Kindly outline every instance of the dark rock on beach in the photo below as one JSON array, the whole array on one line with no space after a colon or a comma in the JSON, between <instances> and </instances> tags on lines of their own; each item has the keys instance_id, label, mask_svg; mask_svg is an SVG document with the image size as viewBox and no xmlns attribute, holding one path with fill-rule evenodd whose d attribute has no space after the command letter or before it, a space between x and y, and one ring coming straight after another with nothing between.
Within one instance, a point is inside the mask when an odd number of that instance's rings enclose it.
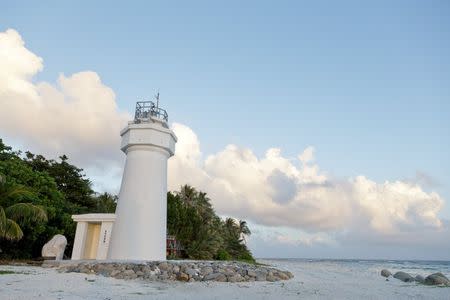
<instances>
[{"instance_id":1,"label":"dark rock on beach","mask_svg":"<svg viewBox=\"0 0 450 300\"><path fill-rule=\"evenodd\" d=\"M430 275L425 278L424 283L428 285L437 285L450 286L450 281L446 276L441 273L435 273Z\"/></svg>"},{"instance_id":2,"label":"dark rock on beach","mask_svg":"<svg viewBox=\"0 0 450 300\"><path fill-rule=\"evenodd\" d=\"M393 277L400 280L404 282L413 282L416 280L409 274L401 271L394 274Z\"/></svg>"},{"instance_id":3,"label":"dark rock on beach","mask_svg":"<svg viewBox=\"0 0 450 300\"><path fill-rule=\"evenodd\" d=\"M390 276L392 276L392 274L389 270L385 269L384 268L381 272L381 276L388 278Z\"/></svg>"},{"instance_id":4,"label":"dark rock on beach","mask_svg":"<svg viewBox=\"0 0 450 300\"><path fill-rule=\"evenodd\" d=\"M418 275L415 277L415 281L419 283L423 283L421 284L425 283L425 279L422 275Z\"/></svg>"}]
</instances>

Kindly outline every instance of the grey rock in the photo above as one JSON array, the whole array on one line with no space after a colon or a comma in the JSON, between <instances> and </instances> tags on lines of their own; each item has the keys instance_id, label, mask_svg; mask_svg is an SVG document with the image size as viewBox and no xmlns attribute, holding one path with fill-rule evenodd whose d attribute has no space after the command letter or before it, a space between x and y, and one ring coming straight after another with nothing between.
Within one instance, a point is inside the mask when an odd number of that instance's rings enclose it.
<instances>
[{"instance_id":1,"label":"grey rock","mask_svg":"<svg viewBox=\"0 0 450 300\"><path fill-rule=\"evenodd\" d=\"M137 278L137 276L135 272L131 269L127 269L129 270L126 270L121 273L124 279L133 279Z\"/></svg>"},{"instance_id":2,"label":"grey rock","mask_svg":"<svg viewBox=\"0 0 450 300\"><path fill-rule=\"evenodd\" d=\"M450 280L443 274L439 272L440 273L435 273L430 275L425 278L424 283L428 285L439 285L450 286Z\"/></svg>"},{"instance_id":3,"label":"grey rock","mask_svg":"<svg viewBox=\"0 0 450 300\"><path fill-rule=\"evenodd\" d=\"M284 280L286 280L290 279L288 275L283 272L278 272L275 274L279 279Z\"/></svg>"},{"instance_id":4,"label":"grey rock","mask_svg":"<svg viewBox=\"0 0 450 300\"><path fill-rule=\"evenodd\" d=\"M222 274L220 273L213 273L209 274L205 276L204 276L203 280L206 281L213 281L220 275Z\"/></svg>"},{"instance_id":5,"label":"grey rock","mask_svg":"<svg viewBox=\"0 0 450 300\"><path fill-rule=\"evenodd\" d=\"M144 275L145 273L141 271L138 271L134 273L139 277L145 276Z\"/></svg>"},{"instance_id":6,"label":"grey rock","mask_svg":"<svg viewBox=\"0 0 450 300\"><path fill-rule=\"evenodd\" d=\"M205 267L201 268L201 273L204 275L208 275L214 272L213 268L211 267Z\"/></svg>"},{"instance_id":7,"label":"grey rock","mask_svg":"<svg viewBox=\"0 0 450 300\"><path fill-rule=\"evenodd\" d=\"M241 282L245 279L239 274L237 274L227 277L227 281L230 282Z\"/></svg>"},{"instance_id":8,"label":"grey rock","mask_svg":"<svg viewBox=\"0 0 450 300\"><path fill-rule=\"evenodd\" d=\"M266 280L270 282L280 281L279 280L279 278L278 278L273 275L269 274L268 276L267 274Z\"/></svg>"},{"instance_id":9,"label":"grey rock","mask_svg":"<svg viewBox=\"0 0 450 300\"><path fill-rule=\"evenodd\" d=\"M209 281L228 282L271 281L286 280L294 276L289 272L261 266L256 266L238 262L220 262L216 261L212 262L184 262L180 261L174 262L168 261L166 262L127 263L115 262L117 263L94 262L86 262L74 263L69 265L55 264L57 268L58 272L79 272L89 274L95 274L112 277L119 279L130 279L141 278L147 280L168 280L191 281Z\"/></svg>"},{"instance_id":10,"label":"grey rock","mask_svg":"<svg viewBox=\"0 0 450 300\"><path fill-rule=\"evenodd\" d=\"M167 262L163 262L159 264L158 267L161 271L167 271L169 268L169 266Z\"/></svg>"},{"instance_id":11,"label":"grey rock","mask_svg":"<svg viewBox=\"0 0 450 300\"><path fill-rule=\"evenodd\" d=\"M225 282L227 279L225 275L221 273L213 273L204 277L203 281L214 281Z\"/></svg>"},{"instance_id":12,"label":"grey rock","mask_svg":"<svg viewBox=\"0 0 450 300\"><path fill-rule=\"evenodd\" d=\"M413 282L416 280L409 274L401 271L394 274L393 277L400 280L404 282Z\"/></svg>"},{"instance_id":13,"label":"grey rock","mask_svg":"<svg viewBox=\"0 0 450 300\"><path fill-rule=\"evenodd\" d=\"M158 279L162 280L166 280L169 279L170 275L165 271L163 271L158 277Z\"/></svg>"},{"instance_id":14,"label":"grey rock","mask_svg":"<svg viewBox=\"0 0 450 300\"><path fill-rule=\"evenodd\" d=\"M227 279L226 275L222 274L220 274L215 280L215 281L220 282L226 282L227 280Z\"/></svg>"},{"instance_id":15,"label":"grey rock","mask_svg":"<svg viewBox=\"0 0 450 300\"><path fill-rule=\"evenodd\" d=\"M266 279L267 275L263 274L258 274L255 279L255 281L266 281Z\"/></svg>"},{"instance_id":16,"label":"grey rock","mask_svg":"<svg viewBox=\"0 0 450 300\"><path fill-rule=\"evenodd\" d=\"M187 268L184 273L185 273L191 277L195 276L197 275L197 271L193 270L195 269Z\"/></svg>"},{"instance_id":17,"label":"grey rock","mask_svg":"<svg viewBox=\"0 0 450 300\"><path fill-rule=\"evenodd\" d=\"M385 269L384 268L381 272L381 276L388 278L390 276L392 276L392 274L389 270Z\"/></svg>"},{"instance_id":18,"label":"grey rock","mask_svg":"<svg viewBox=\"0 0 450 300\"><path fill-rule=\"evenodd\" d=\"M424 283L425 282L425 278L421 275L417 275L415 278L415 281L420 283Z\"/></svg>"},{"instance_id":19,"label":"grey rock","mask_svg":"<svg viewBox=\"0 0 450 300\"><path fill-rule=\"evenodd\" d=\"M63 258L64 252L67 245L67 241L66 237L60 234L57 234L49 241L43 246L41 253L42 257L54 257L56 261L57 260L62 260Z\"/></svg>"}]
</instances>

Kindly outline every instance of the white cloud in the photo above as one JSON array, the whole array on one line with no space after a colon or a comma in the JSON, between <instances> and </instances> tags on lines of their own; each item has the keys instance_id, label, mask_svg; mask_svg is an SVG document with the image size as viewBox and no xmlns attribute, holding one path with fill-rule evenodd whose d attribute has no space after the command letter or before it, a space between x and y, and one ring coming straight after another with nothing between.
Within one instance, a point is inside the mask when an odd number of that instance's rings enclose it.
<instances>
[{"instance_id":1,"label":"white cloud","mask_svg":"<svg viewBox=\"0 0 450 300\"><path fill-rule=\"evenodd\" d=\"M377 183L363 176L342 180L330 178L314 164L313 148L309 147L300 155L297 162L290 160L282 155L281 150L276 148L269 149L263 158L259 158L249 149L229 144L224 150L203 159L201 155L199 140L193 131L183 125L174 124L173 128L179 139L179 146L176 150L176 156L169 161L169 181L171 189L177 189L180 184L189 183L209 193L219 213L247 219L262 225L291 227L320 233L347 232L363 232L374 234L379 238L385 236L389 237L416 233L422 230L442 230L443 224L438 215L442 209L444 201L438 194L425 192L419 185L401 181Z\"/></svg>"},{"instance_id":2,"label":"white cloud","mask_svg":"<svg viewBox=\"0 0 450 300\"><path fill-rule=\"evenodd\" d=\"M169 189L176 190L183 184L190 184L208 193L218 213L248 220L267 227L282 227L303 231L302 235L280 235L275 239L280 242L301 245L310 245L335 239L330 236L338 236L342 241L351 237L381 240L388 240L392 242L418 241L418 235L427 231L432 236L440 236L438 232L447 232L446 226L438 216L444 204L443 198L433 192L425 192L420 185L402 181L378 183L363 176L347 179L332 178L315 163L313 146L306 148L294 161L283 156L280 148L269 148L263 157L257 157L251 149L230 144L217 153L204 157L196 134L187 126L175 123L173 129L178 137L176 154L169 162ZM66 153L79 165L93 169L94 178L101 180L102 174L119 178L123 156L119 149L119 131L131 117L117 108L114 92L102 83L96 72L81 72L68 76L60 75L56 84L45 82L33 83L32 77L43 68L42 59L26 49L23 41L16 31L8 30L0 35L0 135L22 140L27 149L53 156Z\"/></svg>"},{"instance_id":3,"label":"white cloud","mask_svg":"<svg viewBox=\"0 0 450 300\"><path fill-rule=\"evenodd\" d=\"M30 82L30 78L43 69L42 59L24 47L24 42L19 34L15 30L9 29L4 32L0 32L0 95L13 94L23 95L32 100L37 99L37 94L33 84Z\"/></svg>"},{"instance_id":4,"label":"white cloud","mask_svg":"<svg viewBox=\"0 0 450 300\"><path fill-rule=\"evenodd\" d=\"M314 154L315 148L311 146L308 146L298 157L300 161L304 164L306 164L310 162L314 161Z\"/></svg>"},{"instance_id":5,"label":"white cloud","mask_svg":"<svg viewBox=\"0 0 450 300\"><path fill-rule=\"evenodd\" d=\"M129 118L128 114L119 111L116 104L114 91L102 83L99 76L94 72L81 72L68 76L60 75L56 84L45 82L35 84L31 81L32 77L43 68L42 59L25 48L24 42L16 31L10 29L0 35L0 133L9 137L26 141L25 147L31 146L37 151L54 157L63 153L68 154L74 162L103 168L112 162L120 161L119 142L119 132Z\"/></svg>"}]
</instances>

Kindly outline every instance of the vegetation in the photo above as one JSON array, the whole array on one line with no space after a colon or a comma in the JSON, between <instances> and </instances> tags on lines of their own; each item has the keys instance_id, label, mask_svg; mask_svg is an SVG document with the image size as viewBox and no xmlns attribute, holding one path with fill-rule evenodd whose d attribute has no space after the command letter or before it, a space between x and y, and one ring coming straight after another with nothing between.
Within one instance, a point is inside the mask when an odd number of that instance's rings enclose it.
<instances>
[{"instance_id":1,"label":"vegetation","mask_svg":"<svg viewBox=\"0 0 450 300\"><path fill-rule=\"evenodd\" d=\"M32 222L47 221L47 216L45 211L41 207L28 203L16 203L4 209L2 205L8 201L8 199L15 197L21 197L30 193L24 188L18 185L14 185L8 184L4 178L0 175L0 238L11 240L20 240L23 236L22 230L17 222L23 221Z\"/></svg>"},{"instance_id":2,"label":"vegetation","mask_svg":"<svg viewBox=\"0 0 450 300\"><path fill-rule=\"evenodd\" d=\"M26 152L14 151L0 140L0 258L7 259L19 258L24 259L40 257L42 246L56 234L64 234L68 241L66 256L70 257L75 233L75 224L71 218L72 214L95 213L110 213L116 210L117 196L108 193L98 194L93 191L91 182L86 177L81 169L69 163L67 156L63 155L57 160L48 160L44 156ZM228 218L224 220L217 216L206 194L186 185L177 193L168 193L168 233L175 236L183 247L182 258L200 259L239 260L255 262L246 245L245 237L251 234L246 222Z\"/></svg>"},{"instance_id":3,"label":"vegetation","mask_svg":"<svg viewBox=\"0 0 450 300\"><path fill-rule=\"evenodd\" d=\"M244 236L251 233L245 221L236 222L233 218L228 218L224 221L215 213L209 199L205 193L195 190L195 188L186 185L181 187L181 191L174 193L168 193L168 233L175 236L184 248L184 255L186 258L197 259L241 260L255 262L244 241Z\"/></svg>"},{"instance_id":4,"label":"vegetation","mask_svg":"<svg viewBox=\"0 0 450 300\"><path fill-rule=\"evenodd\" d=\"M68 245L66 249L66 255L70 257L75 233L75 224L71 218L71 214L77 214L95 212L115 212L115 196L107 194L98 195L93 192L90 181L86 179L81 169L69 164L66 156L60 157L60 161L48 160L42 156L26 152L24 156L20 151L14 151L0 140L0 174L2 181L0 188L0 205L5 213L5 218L13 221L19 226L15 226L16 235L13 239L10 231L7 237L4 233L0 238L0 258L16 258L27 259L41 256L42 245L49 240L56 234L64 234L68 240Z\"/></svg>"}]
</instances>

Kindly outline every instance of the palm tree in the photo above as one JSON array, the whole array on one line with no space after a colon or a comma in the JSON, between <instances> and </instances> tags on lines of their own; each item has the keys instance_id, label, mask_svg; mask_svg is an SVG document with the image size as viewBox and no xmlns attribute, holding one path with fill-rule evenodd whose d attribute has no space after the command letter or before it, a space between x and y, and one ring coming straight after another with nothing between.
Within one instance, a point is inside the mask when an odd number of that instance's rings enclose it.
<instances>
[{"instance_id":1,"label":"palm tree","mask_svg":"<svg viewBox=\"0 0 450 300\"><path fill-rule=\"evenodd\" d=\"M239 237L240 231L239 233L239 228L235 220L235 219L228 217L225 221L225 227L227 228L228 232L231 236L238 237Z\"/></svg>"},{"instance_id":2,"label":"palm tree","mask_svg":"<svg viewBox=\"0 0 450 300\"><path fill-rule=\"evenodd\" d=\"M251 234L251 232L248 226L246 221L244 220L239 220L239 228L240 234L244 241L245 244L246 242L245 236L250 236Z\"/></svg>"},{"instance_id":3,"label":"palm tree","mask_svg":"<svg viewBox=\"0 0 450 300\"><path fill-rule=\"evenodd\" d=\"M6 182L6 180L0 175L0 238L3 238L11 240L19 240L23 237L23 233L18 223L19 222L28 222L47 221L47 216L44 209L30 203L17 203L4 208L3 205L6 201L12 197L26 196L32 194L29 190L19 185L14 185Z\"/></svg>"}]
</instances>

